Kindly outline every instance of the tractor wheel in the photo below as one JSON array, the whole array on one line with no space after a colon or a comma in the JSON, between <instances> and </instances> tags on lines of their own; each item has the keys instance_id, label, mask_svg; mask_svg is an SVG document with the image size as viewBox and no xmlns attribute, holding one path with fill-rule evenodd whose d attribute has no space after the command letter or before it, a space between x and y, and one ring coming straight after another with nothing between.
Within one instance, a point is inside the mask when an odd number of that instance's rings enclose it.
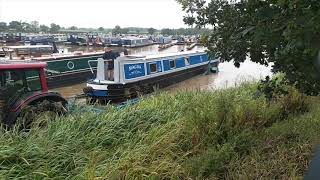
<instances>
[{"instance_id":1,"label":"tractor wheel","mask_svg":"<svg viewBox=\"0 0 320 180\"><path fill-rule=\"evenodd\" d=\"M30 105L24 108L19 115L16 121L16 125L21 129L29 129L32 127L42 127L46 126L48 122L55 120L57 116L64 115L67 111L65 107L62 103L63 102L55 102L47 100L43 100L45 101L38 102L35 104Z\"/></svg>"}]
</instances>

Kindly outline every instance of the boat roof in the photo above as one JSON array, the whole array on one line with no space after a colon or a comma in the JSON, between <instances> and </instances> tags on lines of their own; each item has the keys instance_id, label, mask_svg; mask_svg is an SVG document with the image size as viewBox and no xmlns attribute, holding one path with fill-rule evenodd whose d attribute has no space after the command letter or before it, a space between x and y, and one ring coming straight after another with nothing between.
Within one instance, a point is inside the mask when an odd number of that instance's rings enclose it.
<instances>
[{"instance_id":1,"label":"boat roof","mask_svg":"<svg viewBox=\"0 0 320 180\"><path fill-rule=\"evenodd\" d=\"M23 46L6 46L7 48L12 49L24 49L39 48L52 48L52 46L50 45L25 45Z\"/></svg>"},{"instance_id":2,"label":"boat roof","mask_svg":"<svg viewBox=\"0 0 320 180\"><path fill-rule=\"evenodd\" d=\"M188 51L178 52L164 53L151 55L147 55L146 58L146 59L150 59L161 58L175 56L181 56L185 55L196 54L205 53L205 51L203 50L195 50L193 51Z\"/></svg>"},{"instance_id":3,"label":"boat roof","mask_svg":"<svg viewBox=\"0 0 320 180\"><path fill-rule=\"evenodd\" d=\"M188 51L178 52L164 53L151 55L143 56L135 55L131 55L119 57L120 59L118 60L143 60L154 59L165 58L177 56L182 56L196 54L203 54L206 52L203 50L196 50L192 51Z\"/></svg>"},{"instance_id":4,"label":"boat roof","mask_svg":"<svg viewBox=\"0 0 320 180\"><path fill-rule=\"evenodd\" d=\"M99 51L95 52L78 52L78 53L76 52L63 54L55 53L50 55L39 57L32 58L32 60L36 60L41 61L50 60L54 59L52 60L67 58L76 58L81 57L98 56L102 56L104 53L104 51Z\"/></svg>"},{"instance_id":5,"label":"boat roof","mask_svg":"<svg viewBox=\"0 0 320 180\"><path fill-rule=\"evenodd\" d=\"M17 69L25 69L44 68L48 65L44 62L28 61L24 61L6 60L0 60L0 70Z\"/></svg>"},{"instance_id":6,"label":"boat roof","mask_svg":"<svg viewBox=\"0 0 320 180\"><path fill-rule=\"evenodd\" d=\"M147 39L149 38L144 37L140 37L130 36L128 37L124 37L120 39L125 40L136 40Z\"/></svg>"}]
</instances>

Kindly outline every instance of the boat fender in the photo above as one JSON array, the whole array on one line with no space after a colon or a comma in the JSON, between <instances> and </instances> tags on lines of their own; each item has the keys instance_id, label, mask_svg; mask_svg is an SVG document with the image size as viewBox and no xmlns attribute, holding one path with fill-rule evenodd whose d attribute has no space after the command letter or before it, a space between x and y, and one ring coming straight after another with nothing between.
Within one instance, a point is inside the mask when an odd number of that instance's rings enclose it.
<instances>
[{"instance_id":1,"label":"boat fender","mask_svg":"<svg viewBox=\"0 0 320 180\"><path fill-rule=\"evenodd\" d=\"M91 87L84 87L83 90L84 94L92 93L93 92L93 88Z\"/></svg>"}]
</instances>

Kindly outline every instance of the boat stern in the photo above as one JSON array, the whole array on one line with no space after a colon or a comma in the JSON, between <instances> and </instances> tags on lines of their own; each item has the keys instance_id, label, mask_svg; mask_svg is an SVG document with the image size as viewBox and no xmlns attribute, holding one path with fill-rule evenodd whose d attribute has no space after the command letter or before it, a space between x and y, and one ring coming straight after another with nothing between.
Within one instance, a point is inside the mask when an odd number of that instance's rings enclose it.
<instances>
[{"instance_id":1,"label":"boat stern","mask_svg":"<svg viewBox=\"0 0 320 180\"><path fill-rule=\"evenodd\" d=\"M92 80L88 82L87 81L87 85L83 90L84 94L88 97L95 98L107 98L109 93L108 92L108 85L106 84L102 84L95 82Z\"/></svg>"}]
</instances>

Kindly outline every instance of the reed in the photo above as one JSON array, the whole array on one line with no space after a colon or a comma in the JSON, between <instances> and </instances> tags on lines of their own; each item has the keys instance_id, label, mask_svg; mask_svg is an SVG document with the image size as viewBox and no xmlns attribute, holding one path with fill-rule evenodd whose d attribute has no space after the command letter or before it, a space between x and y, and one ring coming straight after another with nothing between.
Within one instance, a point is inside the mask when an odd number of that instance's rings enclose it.
<instances>
[{"instance_id":1,"label":"reed","mask_svg":"<svg viewBox=\"0 0 320 180\"><path fill-rule=\"evenodd\" d=\"M1 129L0 136L0 179L41 179L45 178L62 179L153 179L222 179L256 179L262 177L266 179L281 178L286 179L302 177L306 170L312 154L312 150L319 135L319 122L320 109L314 106L319 100L314 97L307 97L292 88L288 94L270 100L257 92L258 84L245 84L238 87L208 92L196 91L190 92L162 93L143 99L137 104L119 109L108 105L101 114L86 110L80 107L74 110L70 115L56 119L45 127L33 127L29 132L7 131Z\"/></svg>"}]
</instances>

